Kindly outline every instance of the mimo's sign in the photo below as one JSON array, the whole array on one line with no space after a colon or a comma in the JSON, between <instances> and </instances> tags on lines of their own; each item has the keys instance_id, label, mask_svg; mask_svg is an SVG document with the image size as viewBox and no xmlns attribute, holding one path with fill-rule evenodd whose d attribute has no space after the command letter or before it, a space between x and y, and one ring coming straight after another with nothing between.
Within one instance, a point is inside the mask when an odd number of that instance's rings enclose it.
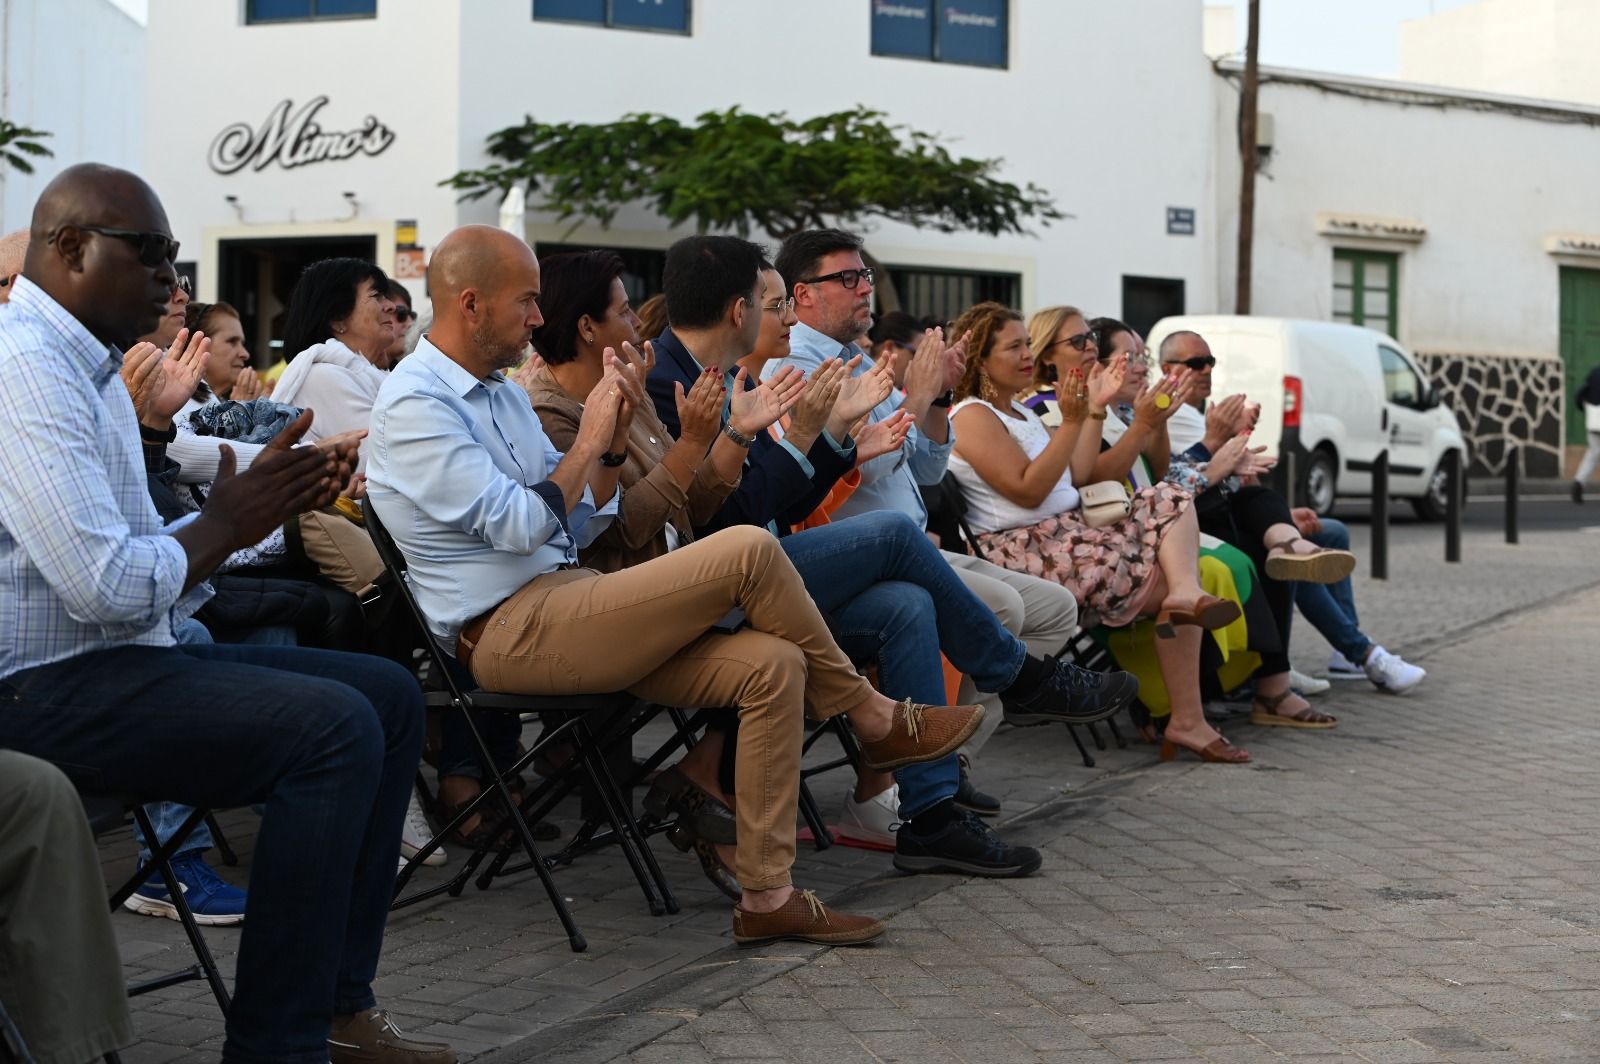
<instances>
[{"instance_id":1,"label":"mimo's sign","mask_svg":"<svg viewBox=\"0 0 1600 1064\"><path fill-rule=\"evenodd\" d=\"M325 130L316 120L316 114L330 101L328 96L320 95L307 102L291 115L293 101L285 98L275 106L258 129L244 122L231 124L218 133L209 148L209 165L219 174L232 174L248 166L258 171L272 164L288 169L313 163L348 159L360 153L377 156L394 142L394 133L374 116L368 115L359 127L343 131Z\"/></svg>"}]
</instances>

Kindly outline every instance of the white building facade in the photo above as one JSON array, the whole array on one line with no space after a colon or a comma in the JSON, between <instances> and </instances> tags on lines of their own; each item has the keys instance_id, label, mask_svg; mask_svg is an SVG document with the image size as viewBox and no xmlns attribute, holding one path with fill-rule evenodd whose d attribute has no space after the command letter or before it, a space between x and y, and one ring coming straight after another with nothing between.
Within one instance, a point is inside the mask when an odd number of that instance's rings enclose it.
<instances>
[{"instance_id":1,"label":"white building facade","mask_svg":"<svg viewBox=\"0 0 1600 1064\"><path fill-rule=\"evenodd\" d=\"M1002 159L1002 179L1043 186L1070 217L1023 237L941 234L884 221L865 231L871 252L926 298L998 293L1024 307L1071 301L1098 312L1123 313L1126 293L1144 317L1208 306L1213 288L1212 137L1208 99L1213 75L1198 46L1203 13L1193 0L1142 0L1137 6L1086 0L831 0L806 9L749 0L232 0L151 0L147 107L154 116L180 95L182 117L152 134L143 170L164 198L204 296L242 302L259 348L307 256L368 251L394 271L397 232L426 249L457 223L496 220L495 199L464 203L439 183L458 170L484 165L486 137L530 114L542 121L607 121L642 110L688 120L708 110L784 111L797 119L869 104L894 122L941 135L954 155ZM526 234L537 246L615 246L646 260L683 235L642 210L622 212L610 228L561 226L529 209ZM297 116L340 138L315 161L271 148L281 116L289 144ZM954 25L939 37L940 59L874 54L874 49L916 53L918 35ZM188 65L157 62L154 51L200 58ZM1169 234L1168 207L1181 219ZM1137 50L1106 46L1136 39ZM627 27L654 19L655 31ZM919 312L961 308L912 305ZM400 276L421 295L421 280Z\"/></svg>"}]
</instances>

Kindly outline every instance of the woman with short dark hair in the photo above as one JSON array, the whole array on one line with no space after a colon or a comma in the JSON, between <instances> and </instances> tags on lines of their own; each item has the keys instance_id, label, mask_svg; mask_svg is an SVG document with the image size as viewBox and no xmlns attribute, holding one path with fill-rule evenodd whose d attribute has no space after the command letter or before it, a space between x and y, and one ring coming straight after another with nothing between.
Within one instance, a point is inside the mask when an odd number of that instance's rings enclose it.
<instances>
[{"instance_id":1,"label":"woman with short dark hair","mask_svg":"<svg viewBox=\"0 0 1600 1064\"><path fill-rule=\"evenodd\" d=\"M388 295L389 279L377 265L355 258L335 258L312 264L304 271L292 294L285 328L284 347L289 363L278 382L273 397L277 402L314 410L316 416L304 439L311 442L347 431L367 429L374 400L384 380L396 328L393 299Z\"/></svg>"}]
</instances>

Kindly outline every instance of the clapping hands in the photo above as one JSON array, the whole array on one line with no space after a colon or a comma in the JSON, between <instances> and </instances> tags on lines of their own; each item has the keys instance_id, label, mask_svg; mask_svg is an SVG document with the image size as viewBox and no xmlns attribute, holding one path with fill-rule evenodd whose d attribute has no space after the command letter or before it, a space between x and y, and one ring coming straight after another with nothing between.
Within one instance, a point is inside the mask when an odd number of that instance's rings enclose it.
<instances>
[{"instance_id":1,"label":"clapping hands","mask_svg":"<svg viewBox=\"0 0 1600 1064\"><path fill-rule=\"evenodd\" d=\"M164 430L170 426L173 417L194 394L209 362L211 342L203 333L181 329L171 346L164 354L155 345L145 342L137 343L125 353L121 376L128 390L140 422L152 428Z\"/></svg>"}]
</instances>

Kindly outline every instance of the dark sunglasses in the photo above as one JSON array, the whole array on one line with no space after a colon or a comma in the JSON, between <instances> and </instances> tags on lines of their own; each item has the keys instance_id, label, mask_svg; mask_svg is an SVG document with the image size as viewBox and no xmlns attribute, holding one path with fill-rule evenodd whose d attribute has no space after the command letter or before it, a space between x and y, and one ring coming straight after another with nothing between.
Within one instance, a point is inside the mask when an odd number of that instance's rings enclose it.
<instances>
[{"instance_id":1,"label":"dark sunglasses","mask_svg":"<svg viewBox=\"0 0 1600 1064\"><path fill-rule=\"evenodd\" d=\"M91 225L78 224L74 228L123 240L136 246L140 263L148 268L156 268L163 264L177 261L180 243L165 234Z\"/></svg>"},{"instance_id":2,"label":"dark sunglasses","mask_svg":"<svg viewBox=\"0 0 1600 1064\"><path fill-rule=\"evenodd\" d=\"M1064 343L1081 353L1086 351L1091 342L1097 342L1098 338L1093 329L1050 343L1046 349Z\"/></svg>"},{"instance_id":3,"label":"dark sunglasses","mask_svg":"<svg viewBox=\"0 0 1600 1064\"><path fill-rule=\"evenodd\" d=\"M1162 363L1166 365L1183 365L1192 371L1197 373L1215 366L1216 360L1215 356L1208 355L1179 360L1172 360Z\"/></svg>"},{"instance_id":4,"label":"dark sunglasses","mask_svg":"<svg viewBox=\"0 0 1600 1064\"><path fill-rule=\"evenodd\" d=\"M187 295L193 297L193 285L189 277L183 274L178 274L174 289L181 290Z\"/></svg>"},{"instance_id":5,"label":"dark sunglasses","mask_svg":"<svg viewBox=\"0 0 1600 1064\"><path fill-rule=\"evenodd\" d=\"M862 269L848 269L804 280L798 283L817 284L829 281L838 281L842 287L848 290L854 290L862 279L866 280L869 286L873 284L874 274L874 269L869 267Z\"/></svg>"},{"instance_id":6,"label":"dark sunglasses","mask_svg":"<svg viewBox=\"0 0 1600 1064\"><path fill-rule=\"evenodd\" d=\"M396 305L394 309L394 314L397 321L403 324L417 317L416 313L409 308L402 305Z\"/></svg>"}]
</instances>

